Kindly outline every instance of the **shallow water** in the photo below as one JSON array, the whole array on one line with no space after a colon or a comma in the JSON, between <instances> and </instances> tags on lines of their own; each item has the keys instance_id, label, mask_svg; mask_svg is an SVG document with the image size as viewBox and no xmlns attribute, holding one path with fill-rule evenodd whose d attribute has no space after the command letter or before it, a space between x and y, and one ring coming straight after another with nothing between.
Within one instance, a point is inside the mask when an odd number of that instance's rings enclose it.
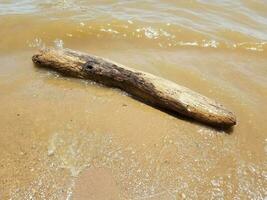
<instances>
[{"instance_id":1,"label":"shallow water","mask_svg":"<svg viewBox=\"0 0 267 200\"><path fill-rule=\"evenodd\" d=\"M266 116L267 110L267 3L263 1L173 1L169 0L129 1L96 1L56 0L52 1L22 0L0 0L0 139L0 199L170 199L264 199L267 195L267 132ZM105 57L131 67L152 73L193 89L220 102L236 114L238 123L232 131L224 132L196 123L177 118L135 100L119 90L106 88L91 82L62 77L51 71L34 67L31 61L32 54L39 48L44 46L52 46L72 48Z\"/></svg>"}]
</instances>

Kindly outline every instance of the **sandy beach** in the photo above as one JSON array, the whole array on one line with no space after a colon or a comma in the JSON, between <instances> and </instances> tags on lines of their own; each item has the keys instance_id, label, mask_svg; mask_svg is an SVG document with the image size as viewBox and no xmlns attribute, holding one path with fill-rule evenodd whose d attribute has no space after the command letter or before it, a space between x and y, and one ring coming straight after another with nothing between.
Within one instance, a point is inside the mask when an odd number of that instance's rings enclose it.
<instances>
[{"instance_id":1,"label":"sandy beach","mask_svg":"<svg viewBox=\"0 0 267 200\"><path fill-rule=\"evenodd\" d=\"M173 1L169 0L129 1L120 0L90 1L66 0L43 1L31 0L9 1L1 0L0 5L0 186L0 199L24 200L33 199L60 199L64 200L97 199L171 200L178 199L263 199L267 197L267 125L266 121L267 105L267 4L262 1L239 0L235 1ZM36 67L32 62L31 57L39 48L50 46L60 48L70 48L107 58L129 67L151 73L192 89L223 104L237 115L237 125L230 131L219 130L190 120L178 118L167 113L136 100L121 90L102 86L93 82L63 76L53 71Z\"/></svg>"}]
</instances>

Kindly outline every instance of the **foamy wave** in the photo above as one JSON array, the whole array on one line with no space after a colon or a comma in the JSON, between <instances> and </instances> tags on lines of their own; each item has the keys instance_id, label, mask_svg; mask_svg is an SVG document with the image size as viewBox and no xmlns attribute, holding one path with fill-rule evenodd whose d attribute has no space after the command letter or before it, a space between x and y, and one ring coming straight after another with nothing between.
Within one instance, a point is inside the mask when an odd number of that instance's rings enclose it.
<instances>
[{"instance_id":1,"label":"foamy wave","mask_svg":"<svg viewBox=\"0 0 267 200\"><path fill-rule=\"evenodd\" d=\"M122 21L117 22L113 23L101 24L93 24L81 22L82 26L79 32L90 36L90 38L106 39L119 40L123 40L138 43L142 40L142 44L146 43L155 47L165 48L176 47L186 47L222 49L231 49L233 50L238 49L250 51L259 51L257 52L265 51L267 46L267 42L264 41L260 42L240 42L230 41L222 39L221 40L215 39L206 39L190 40L190 37L208 37L195 34L194 32L182 29L175 27L170 27L169 23L165 24L164 27L142 26L138 26L134 21L128 20L126 22ZM67 34L74 38L76 34Z\"/></svg>"},{"instance_id":2,"label":"foamy wave","mask_svg":"<svg viewBox=\"0 0 267 200\"><path fill-rule=\"evenodd\" d=\"M21 41L25 38L26 46L32 48L43 48L45 45L50 46L52 45L58 48L63 48L65 43L69 44L83 41L83 44L89 44L98 41L99 45L106 43L107 41L120 44L122 42L138 46L138 48L158 48L167 49L188 48L199 49L197 48L237 51L245 51L257 53L262 53L267 51L267 41L256 41L252 38L248 39L244 42L240 42L238 38L236 39L217 38L212 35L208 35L196 32L170 24L151 25L141 24L133 20L128 19L121 21L103 22L81 21L69 22L64 25L64 30L58 32L58 27L62 25L62 21L46 22L42 25L43 29L40 29L40 22L33 22L30 26L28 32L22 33L16 42L16 38L12 38L13 43L17 46L21 45ZM10 43L7 42L2 44L3 48L10 49ZM18 19L18 23L24 23L24 18ZM12 35L7 31L10 29L5 29L6 35ZM30 31L31 30L37 30L34 32Z\"/></svg>"}]
</instances>

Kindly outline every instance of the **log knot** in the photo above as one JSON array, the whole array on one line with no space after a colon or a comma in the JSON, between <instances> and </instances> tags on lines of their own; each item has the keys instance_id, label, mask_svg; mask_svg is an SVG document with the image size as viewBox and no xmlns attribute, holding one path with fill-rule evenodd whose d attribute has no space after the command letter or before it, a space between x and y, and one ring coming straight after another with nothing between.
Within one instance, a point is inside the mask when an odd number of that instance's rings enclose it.
<instances>
[{"instance_id":1,"label":"log knot","mask_svg":"<svg viewBox=\"0 0 267 200\"><path fill-rule=\"evenodd\" d=\"M95 62L91 60L87 61L84 65L84 69L86 70L90 70L89 71L93 69L95 64Z\"/></svg>"}]
</instances>

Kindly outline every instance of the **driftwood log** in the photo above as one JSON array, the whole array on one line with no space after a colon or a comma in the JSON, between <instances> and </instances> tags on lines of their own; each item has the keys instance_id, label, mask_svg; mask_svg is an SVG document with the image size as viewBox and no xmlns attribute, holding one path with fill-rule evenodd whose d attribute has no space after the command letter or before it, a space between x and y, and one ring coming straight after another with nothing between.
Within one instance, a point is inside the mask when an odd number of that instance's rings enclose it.
<instances>
[{"instance_id":1,"label":"driftwood log","mask_svg":"<svg viewBox=\"0 0 267 200\"><path fill-rule=\"evenodd\" d=\"M148 73L129 68L109 60L95 56L67 49L61 49L47 48L41 50L32 57L33 62L39 65L51 68L65 75L85 79L89 79L103 84L109 86L119 88L140 99L148 103L189 117L201 122L211 125L223 127L230 127L236 124L236 119L233 113L229 111L220 104L185 87L178 85L175 83Z\"/></svg>"}]
</instances>

